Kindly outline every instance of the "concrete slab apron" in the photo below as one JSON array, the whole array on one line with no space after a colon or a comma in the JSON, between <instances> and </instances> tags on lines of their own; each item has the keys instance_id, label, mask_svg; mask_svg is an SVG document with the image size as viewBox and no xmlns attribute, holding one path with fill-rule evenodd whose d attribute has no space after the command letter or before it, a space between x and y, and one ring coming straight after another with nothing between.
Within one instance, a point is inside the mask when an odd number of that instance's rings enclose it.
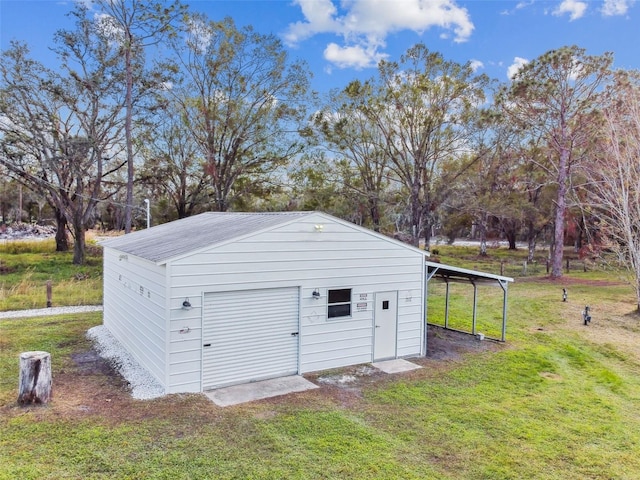
<instances>
[{"instance_id":1,"label":"concrete slab apron","mask_svg":"<svg viewBox=\"0 0 640 480\"><path fill-rule=\"evenodd\" d=\"M394 359L390 360L372 363L372 366L388 374L400 373L422 368L421 366L415 364L403 359Z\"/></svg>"},{"instance_id":2,"label":"concrete slab apron","mask_svg":"<svg viewBox=\"0 0 640 480\"><path fill-rule=\"evenodd\" d=\"M232 386L204 392L207 397L217 405L223 407L230 406L252 401L318 388L318 386L300 376L296 375Z\"/></svg>"},{"instance_id":3,"label":"concrete slab apron","mask_svg":"<svg viewBox=\"0 0 640 480\"><path fill-rule=\"evenodd\" d=\"M204 392L207 397L219 406L224 407L282 395L314 389L319 387L301 376L296 375L237 385ZM388 374L400 373L422 368L422 367L403 359L395 359L386 361L372 363L372 366Z\"/></svg>"}]
</instances>

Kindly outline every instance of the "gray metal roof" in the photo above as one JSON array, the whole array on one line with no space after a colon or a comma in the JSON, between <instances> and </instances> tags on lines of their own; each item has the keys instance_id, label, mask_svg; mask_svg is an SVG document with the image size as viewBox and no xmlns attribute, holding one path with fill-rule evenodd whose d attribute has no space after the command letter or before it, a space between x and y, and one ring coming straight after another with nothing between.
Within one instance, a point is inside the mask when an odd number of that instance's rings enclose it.
<instances>
[{"instance_id":1,"label":"gray metal roof","mask_svg":"<svg viewBox=\"0 0 640 480\"><path fill-rule=\"evenodd\" d=\"M104 246L159 263L163 263L168 260L199 249L211 246L288 222L315 213L315 212L243 213L233 213L207 212L118 237L100 242Z\"/></svg>"}]
</instances>

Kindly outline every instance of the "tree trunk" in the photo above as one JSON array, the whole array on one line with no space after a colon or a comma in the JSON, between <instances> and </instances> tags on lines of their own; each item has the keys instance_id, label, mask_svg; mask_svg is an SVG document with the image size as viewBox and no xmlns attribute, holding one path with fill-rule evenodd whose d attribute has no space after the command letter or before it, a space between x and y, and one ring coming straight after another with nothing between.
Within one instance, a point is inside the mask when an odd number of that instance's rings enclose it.
<instances>
[{"instance_id":1,"label":"tree trunk","mask_svg":"<svg viewBox=\"0 0 640 480\"><path fill-rule=\"evenodd\" d=\"M74 225L74 249L73 264L78 265L83 265L85 262L85 250L86 245L85 234L85 228L81 225Z\"/></svg>"},{"instance_id":2,"label":"tree trunk","mask_svg":"<svg viewBox=\"0 0 640 480\"><path fill-rule=\"evenodd\" d=\"M56 251L61 252L65 252L69 250L69 244L67 232L67 221L65 215L58 209L54 207L54 211L56 222L56 233L55 237L56 247Z\"/></svg>"},{"instance_id":3,"label":"tree trunk","mask_svg":"<svg viewBox=\"0 0 640 480\"><path fill-rule=\"evenodd\" d=\"M380 232L380 213L377 199L369 199L369 205L370 215L372 220L373 228L375 232Z\"/></svg>"},{"instance_id":4,"label":"tree trunk","mask_svg":"<svg viewBox=\"0 0 640 480\"><path fill-rule=\"evenodd\" d=\"M487 214L483 213L479 222L478 227L480 239L480 256L487 256L487 238L486 234L487 230L486 223L487 225Z\"/></svg>"},{"instance_id":5,"label":"tree trunk","mask_svg":"<svg viewBox=\"0 0 640 480\"><path fill-rule=\"evenodd\" d=\"M429 214L425 219L423 223L424 233L424 240L425 244L424 247L426 251L430 251L430 242L432 237L432 233L434 221Z\"/></svg>"},{"instance_id":6,"label":"tree trunk","mask_svg":"<svg viewBox=\"0 0 640 480\"><path fill-rule=\"evenodd\" d=\"M419 198L419 184L414 184L412 188L411 197L411 244L416 247L420 246L419 245L420 235L420 230L422 215L420 203Z\"/></svg>"},{"instance_id":7,"label":"tree trunk","mask_svg":"<svg viewBox=\"0 0 640 480\"><path fill-rule=\"evenodd\" d=\"M533 261L535 253L536 243L536 235L534 226L533 222L529 222L528 227L527 236L528 248L528 252L527 261Z\"/></svg>"},{"instance_id":8,"label":"tree trunk","mask_svg":"<svg viewBox=\"0 0 640 480\"><path fill-rule=\"evenodd\" d=\"M574 251L577 253L582 249L585 230L586 226L582 215L576 225L576 235L574 245Z\"/></svg>"},{"instance_id":9,"label":"tree trunk","mask_svg":"<svg viewBox=\"0 0 640 480\"><path fill-rule=\"evenodd\" d=\"M215 205L218 212L226 212L227 210L226 199L221 198L217 198L215 202Z\"/></svg>"},{"instance_id":10,"label":"tree trunk","mask_svg":"<svg viewBox=\"0 0 640 480\"><path fill-rule=\"evenodd\" d=\"M558 167L558 190L556 200L556 206L554 224L554 245L552 257L552 263L551 278L561 278L563 274L563 264L564 234L565 230L564 226L566 206L568 172L569 152L565 147L560 153L560 159Z\"/></svg>"},{"instance_id":11,"label":"tree trunk","mask_svg":"<svg viewBox=\"0 0 640 480\"><path fill-rule=\"evenodd\" d=\"M37 351L25 352L20 355L20 369L18 402L20 405L45 404L49 402L52 396L51 358L49 352Z\"/></svg>"},{"instance_id":12,"label":"tree trunk","mask_svg":"<svg viewBox=\"0 0 640 480\"><path fill-rule=\"evenodd\" d=\"M637 272L636 275L636 303L637 303L636 307L636 311L639 315L640 313L640 276Z\"/></svg>"},{"instance_id":13,"label":"tree trunk","mask_svg":"<svg viewBox=\"0 0 640 480\"><path fill-rule=\"evenodd\" d=\"M131 53L133 39L130 35L127 39L129 43L125 49L126 88L125 95L125 137L127 157L127 175L126 194L125 217L125 233L130 233L132 228L133 189L134 175L133 147L132 132L132 120L133 110L132 101L133 79Z\"/></svg>"}]
</instances>

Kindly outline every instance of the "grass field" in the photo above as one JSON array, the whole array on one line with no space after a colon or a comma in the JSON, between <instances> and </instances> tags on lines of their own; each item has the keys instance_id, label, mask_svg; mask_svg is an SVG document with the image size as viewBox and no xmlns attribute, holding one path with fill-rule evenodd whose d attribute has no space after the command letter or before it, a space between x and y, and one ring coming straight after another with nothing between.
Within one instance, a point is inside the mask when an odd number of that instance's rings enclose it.
<instances>
[{"instance_id":1,"label":"grass field","mask_svg":"<svg viewBox=\"0 0 640 480\"><path fill-rule=\"evenodd\" d=\"M39 308L47 307L47 280L52 282L52 306L97 305L102 303L102 260L101 249L90 242L87 249L86 265L78 266L72 264L73 252L56 252L54 239L38 241L19 241L0 243L0 311Z\"/></svg>"},{"instance_id":2,"label":"grass field","mask_svg":"<svg viewBox=\"0 0 640 480\"><path fill-rule=\"evenodd\" d=\"M518 280L509 287L507 343L482 342L484 346L444 358L427 357L413 360L425 367L407 374L362 376L349 385L323 384L316 390L221 409L199 395L172 395L148 401L132 400L122 380L109 369L80 361L91 347L84 335L87 329L101 322L101 313L0 321L0 479L493 479L640 479L640 318L634 313L634 292L612 272L573 272L560 283L536 276ZM18 353L29 350L51 351L54 374L54 399L47 407L17 407ZM484 330L494 329L501 289L480 291L479 323ZM436 285L430 293L429 314L439 319L444 306ZM456 306L468 303L470 291L462 286L451 295ZM451 310L451 321L465 327L469 310ZM582 324L581 312L586 304L591 306L593 319L589 327ZM561 288L569 288L569 302L561 302ZM456 265L454 250L445 261Z\"/></svg>"}]
</instances>

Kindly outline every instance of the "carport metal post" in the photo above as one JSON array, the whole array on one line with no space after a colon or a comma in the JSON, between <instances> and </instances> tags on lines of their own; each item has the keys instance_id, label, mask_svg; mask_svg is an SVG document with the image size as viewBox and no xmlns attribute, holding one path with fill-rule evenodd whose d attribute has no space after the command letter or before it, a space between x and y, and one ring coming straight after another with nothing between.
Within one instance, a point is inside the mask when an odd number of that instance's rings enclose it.
<instances>
[{"instance_id":1,"label":"carport metal post","mask_svg":"<svg viewBox=\"0 0 640 480\"><path fill-rule=\"evenodd\" d=\"M498 280L500 285L503 290L503 311L501 341L505 343L506 337L506 324L507 312L508 282L504 280Z\"/></svg>"},{"instance_id":2,"label":"carport metal post","mask_svg":"<svg viewBox=\"0 0 640 480\"><path fill-rule=\"evenodd\" d=\"M443 277L446 284L445 306L445 328L449 328L448 324L449 318L449 306L450 286L449 281L447 277Z\"/></svg>"},{"instance_id":3,"label":"carport metal post","mask_svg":"<svg viewBox=\"0 0 640 480\"><path fill-rule=\"evenodd\" d=\"M424 297L424 321L425 325L424 332L424 342L423 355L427 356L428 346L428 294L429 282L438 270L437 268L430 273L427 266L425 274Z\"/></svg>"},{"instance_id":4,"label":"carport metal post","mask_svg":"<svg viewBox=\"0 0 640 480\"><path fill-rule=\"evenodd\" d=\"M472 284L474 289L473 300L473 305L472 326L472 335L476 335L477 310L477 286L476 282L472 279L469 280Z\"/></svg>"}]
</instances>

